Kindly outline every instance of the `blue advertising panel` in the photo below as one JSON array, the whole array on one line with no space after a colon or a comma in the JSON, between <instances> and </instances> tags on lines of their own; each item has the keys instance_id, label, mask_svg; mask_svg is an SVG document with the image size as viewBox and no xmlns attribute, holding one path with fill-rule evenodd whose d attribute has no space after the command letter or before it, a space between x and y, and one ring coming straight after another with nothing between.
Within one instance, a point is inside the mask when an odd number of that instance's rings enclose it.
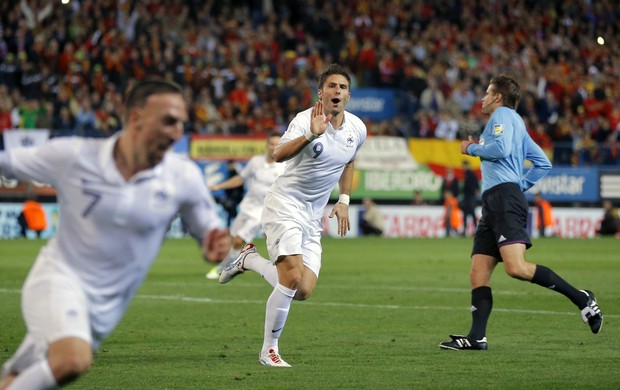
<instances>
[{"instance_id":1,"label":"blue advertising panel","mask_svg":"<svg viewBox=\"0 0 620 390\"><path fill-rule=\"evenodd\" d=\"M353 113L363 119L366 118L374 120L378 120L393 119L395 112L395 97L393 89L364 88L351 89L351 98L345 109Z\"/></svg>"},{"instance_id":2,"label":"blue advertising panel","mask_svg":"<svg viewBox=\"0 0 620 390\"><path fill-rule=\"evenodd\" d=\"M590 168L557 168L553 167L547 176L540 181L536 186L526 193L529 200L532 199L533 193L540 192L544 198L551 202L596 202L600 200L599 193L599 180L598 169Z\"/></svg>"},{"instance_id":3,"label":"blue advertising panel","mask_svg":"<svg viewBox=\"0 0 620 390\"><path fill-rule=\"evenodd\" d=\"M183 137L173 144L173 148L174 152L187 156L189 155L189 137L186 133Z\"/></svg>"}]
</instances>

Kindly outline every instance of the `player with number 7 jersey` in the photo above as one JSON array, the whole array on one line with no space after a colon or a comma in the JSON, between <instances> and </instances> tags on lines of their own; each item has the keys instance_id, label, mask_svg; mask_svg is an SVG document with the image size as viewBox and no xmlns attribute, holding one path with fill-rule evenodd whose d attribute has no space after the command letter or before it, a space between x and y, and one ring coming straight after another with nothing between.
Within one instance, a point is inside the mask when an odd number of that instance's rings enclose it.
<instances>
[{"instance_id":1,"label":"player with number 7 jersey","mask_svg":"<svg viewBox=\"0 0 620 390\"><path fill-rule=\"evenodd\" d=\"M42 248L24 284L22 292L22 310L28 333L11 359L4 364L0 388L49 389L68 383L88 371L93 354L117 325L159 251L171 222L179 213L189 231L202 247L206 260L221 261L230 250L230 240L217 211L215 203L197 166L186 158L170 152L171 146L183 136L183 125L187 118L187 108L180 86L161 79L145 79L135 84L126 95L124 129L107 139L91 139L71 137L53 139L39 147L17 149L0 153L0 174L50 184L56 189L60 212L58 233Z\"/></svg>"}]
</instances>

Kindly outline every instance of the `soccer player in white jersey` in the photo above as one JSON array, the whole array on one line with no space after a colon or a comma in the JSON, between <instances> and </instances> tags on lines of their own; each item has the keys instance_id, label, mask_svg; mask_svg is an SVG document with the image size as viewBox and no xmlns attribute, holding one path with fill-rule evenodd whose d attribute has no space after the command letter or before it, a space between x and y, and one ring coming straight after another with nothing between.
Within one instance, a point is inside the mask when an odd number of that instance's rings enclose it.
<instances>
[{"instance_id":1,"label":"soccer player in white jersey","mask_svg":"<svg viewBox=\"0 0 620 390\"><path fill-rule=\"evenodd\" d=\"M159 251L170 221L179 213L195 238L200 242L205 258L220 262L230 251L230 238L217 214L214 202L198 168L184 157L168 152L172 144L182 136L184 123L187 119L187 108L180 89L174 84L158 79L137 82L125 99L124 130L107 139L57 138L37 148L23 148L0 153L0 173L22 179L50 183L57 191L61 223L57 234L40 252L24 284L22 292L22 310L27 328L27 334L12 358L4 364L0 389L50 389L67 384L86 372L91 366L93 353L117 325Z\"/></svg>"},{"instance_id":2,"label":"soccer player in white jersey","mask_svg":"<svg viewBox=\"0 0 620 390\"><path fill-rule=\"evenodd\" d=\"M261 257L252 244L246 245L237 260L226 267L220 275L220 283L226 283L239 274L249 269L261 274L274 288L267 301L263 344L259 356L259 362L266 366L291 367L280 357L278 341L286 322L292 299L303 300L309 297L315 287L321 266L321 240L323 212L333 188L339 183L340 197L328 217L336 216L339 235L344 236L350 228L348 205L354 170L354 158L366 139L366 125L356 116L344 110L350 99L350 77L340 65L332 64L320 75L318 83L318 102L312 107L298 114L289 125L274 153L275 161L287 161L285 172L277 178L266 195L261 220L266 236L270 262Z\"/></svg>"},{"instance_id":3,"label":"soccer player in white jersey","mask_svg":"<svg viewBox=\"0 0 620 390\"><path fill-rule=\"evenodd\" d=\"M247 183L247 190L239 207L239 212L232 225L230 231L232 239L232 247L229 256L218 265L212 268L206 275L207 279L218 279L222 270L238 257L244 244L249 243L261 232L261 223L260 218L262 213L265 194L276 178L284 172L285 164L276 162L273 153L282 135L274 132L269 134L267 138L267 153L252 157L240 172L240 173L218 184L213 185L209 188L213 191L235 188Z\"/></svg>"}]
</instances>

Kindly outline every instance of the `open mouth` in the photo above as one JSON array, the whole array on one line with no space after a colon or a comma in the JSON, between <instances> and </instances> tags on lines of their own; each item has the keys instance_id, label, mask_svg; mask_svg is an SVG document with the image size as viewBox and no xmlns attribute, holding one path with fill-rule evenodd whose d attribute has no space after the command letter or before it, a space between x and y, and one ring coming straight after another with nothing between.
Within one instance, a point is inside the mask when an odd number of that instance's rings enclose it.
<instances>
[{"instance_id":1,"label":"open mouth","mask_svg":"<svg viewBox=\"0 0 620 390\"><path fill-rule=\"evenodd\" d=\"M337 104L340 103L341 99L339 98L335 98L331 99L331 101L333 104Z\"/></svg>"}]
</instances>

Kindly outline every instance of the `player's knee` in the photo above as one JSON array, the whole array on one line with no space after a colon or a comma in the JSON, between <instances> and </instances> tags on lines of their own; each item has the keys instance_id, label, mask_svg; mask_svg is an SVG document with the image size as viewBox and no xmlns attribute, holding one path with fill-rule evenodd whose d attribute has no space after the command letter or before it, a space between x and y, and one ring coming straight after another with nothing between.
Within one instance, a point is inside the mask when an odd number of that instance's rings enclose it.
<instances>
[{"instance_id":1,"label":"player's knee","mask_svg":"<svg viewBox=\"0 0 620 390\"><path fill-rule=\"evenodd\" d=\"M310 289L302 287L298 288L294 297L295 300L302 301L308 299L311 295L314 289Z\"/></svg>"},{"instance_id":2,"label":"player's knee","mask_svg":"<svg viewBox=\"0 0 620 390\"><path fill-rule=\"evenodd\" d=\"M471 286L472 288L476 288L482 286L488 286L490 279L490 273L485 271L485 272L478 270L472 269L470 272L470 280Z\"/></svg>"},{"instance_id":3,"label":"player's knee","mask_svg":"<svg viewBox=\"0 0 620 390\"><path fill-rule=\"evenodd\" d=\"M282 267L278 269L278 274L281 281L286 282L281 284L290 286L290 288L297 289L302 280L303 274L303 267Z\"/></svg>"},{"instance_id":4,"label":"player's knee","mask_svg":"<svg viewBox=\"0 0 620 390\"><path fill-rule=\"evenodd\" d=\"M519 264L515 264L511 265L505 264L505 270L508 275L513 278L521 280L528 280L527 269L525 265Z\"/></svg>"},{"instance_id":5,"label":"player's knee","mask_svg":"<svg viewBox=\"0 0 620 390\"><path fill-rule=\"evenodd\" d=\"M90 370L92 363L92 355L83 353L69 353L50 362L50 367L55 378L60 385L65 384L74 380L85 373Z\"/></svg>"}]
</instances>

